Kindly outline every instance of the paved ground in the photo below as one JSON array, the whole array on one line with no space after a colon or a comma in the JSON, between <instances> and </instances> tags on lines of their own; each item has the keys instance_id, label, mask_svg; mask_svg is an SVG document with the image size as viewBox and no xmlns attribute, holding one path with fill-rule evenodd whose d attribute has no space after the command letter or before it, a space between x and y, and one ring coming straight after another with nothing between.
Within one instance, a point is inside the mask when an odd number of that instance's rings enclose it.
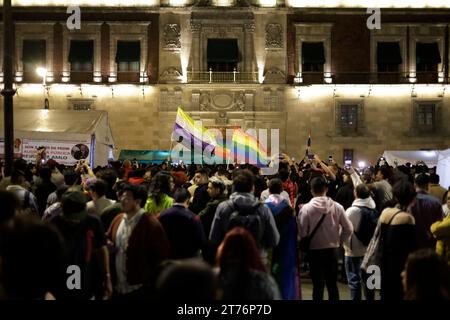
<instances>
[{"instance_id":1,"label":"paved ground","mask_svg":"<svg viewBox=\"0 0 450 320\"><path fill-rule=\"evenodd\" d=\"M301 283L302 296L302 300L312 300L312 283L310 278L306 276L302 276ZM350 300L350 292L348 287L347 284L342 282L343 281L338 281L338 287L341 301L342 300ZM328 294L326 289L325 288L324 300L328 299ZM376 296L376 300L379 300L379 293L377 293Z\"/></svg>"}]
</instances>

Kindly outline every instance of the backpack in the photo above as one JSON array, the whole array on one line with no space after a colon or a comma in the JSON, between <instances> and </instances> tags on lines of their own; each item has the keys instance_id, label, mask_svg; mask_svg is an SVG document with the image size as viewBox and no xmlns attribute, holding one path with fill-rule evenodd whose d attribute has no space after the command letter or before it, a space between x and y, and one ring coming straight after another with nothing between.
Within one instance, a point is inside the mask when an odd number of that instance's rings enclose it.
<instances>
[{"instance_id":1,"label":"backpack","mask_svg":"<svg viewBox=\"0 0 450 320\"><path fill-rule=\"evenodd\" d=\"M354 232L355 235L361 242L364 246L368 246L372 238L378 222L379 214L377 210L368 208L363 206L354 206L360 209L361 217L359 226L358 230Z\"/></svg>"},{"instance_id":2,"label":"backpack","mask_svg":"<svg viewBox=\"0 0 450 320\"><path fill-rule=\"evenodd\" d=\"M230 216L228 224L227 232L231 230L236 227L242 227L248 230L253 236L258 246L260 245L262 239L263 233L263 222L261 217L258 211L261 203L259 203L253 207L249 209L238 208L233 202L231 205L233 211Z\"/></svg>"}]
</instances>

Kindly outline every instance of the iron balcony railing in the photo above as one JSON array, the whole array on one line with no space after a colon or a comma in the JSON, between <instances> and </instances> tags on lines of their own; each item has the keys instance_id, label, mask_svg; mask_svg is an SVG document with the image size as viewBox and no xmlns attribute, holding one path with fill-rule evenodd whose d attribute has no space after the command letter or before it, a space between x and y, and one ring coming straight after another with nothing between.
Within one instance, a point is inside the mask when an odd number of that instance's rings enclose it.
<instances>
[{"instance_id":1,"label":"iron balcony railing","mask_svg":"<svg viewBox=\"0 0 450 320\"><path fill-rule=\"evenodd\" d=\"M325 83L334 84L403 84L416 83L420 84L433 83L441 83L448 84L450 79L446 76L444 72L440 71L420 72L419 71L414 73L410 72L377 72L373 73L367 72L345 72L329 73L327 78L324 76L324 72L303 72L294 78L294 83L307 85L314 84L327 84Z\"/></svg>"},{"instance_id":2,"label":"iron balcony railing","mask_svg":"<svg viewBox=\"0 0 450 320\"><path fill-rule=\"evenodd\" d=\"M209 71L205 72L187 72L187 82L190 83L258 83L258 72L241 72L237 71L229 72L220 72Z\"/></svg>"}]
</instances>

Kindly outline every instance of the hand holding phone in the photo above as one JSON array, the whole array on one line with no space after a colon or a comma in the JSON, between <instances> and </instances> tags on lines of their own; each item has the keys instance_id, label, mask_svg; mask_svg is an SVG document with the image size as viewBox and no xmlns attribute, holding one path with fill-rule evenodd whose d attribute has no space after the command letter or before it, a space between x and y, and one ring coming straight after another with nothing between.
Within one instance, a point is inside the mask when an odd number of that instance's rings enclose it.
<instances>
[{"instance_id":1,"label":"hand holding phone","mask_svg":"<svg viewBox=\"0 0 450 320\"><path fill-rule=\"evenodd\" d=\"M344 165L346 170L347 168L347 171L350 167L352 163L352 161L350 160L345 160Z\"/></svg>"}]
</instances>

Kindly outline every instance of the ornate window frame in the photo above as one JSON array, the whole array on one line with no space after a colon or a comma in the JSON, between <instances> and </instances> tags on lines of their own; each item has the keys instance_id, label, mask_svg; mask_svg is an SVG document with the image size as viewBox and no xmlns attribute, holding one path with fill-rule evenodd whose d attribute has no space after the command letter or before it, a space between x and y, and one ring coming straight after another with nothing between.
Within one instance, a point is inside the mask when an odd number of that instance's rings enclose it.
<instances>
[{"instance_id":1,"label":"ornate window frame","mask_svg":"<svg viewBox=\"0 0 450 320\"><path fill-rule=\"evenodd\" d=\"M334 134L337 136L342 136L346 137L348 136L352 137L357 136L362 136L366 135L367 131L365 120L364 103L364 99L348 99L343 98L343 99L335 99L334 112L335 127ZM342 131L340 120L341 110L342 105L357 105L357 114L358 120L357 125L357 129L355 133L347 133Z\"/></svg>"},{"instance_id":2,"label":"ornate window frame","mask_svg":"<svg viewBox=\"0 0 450 320\"><path fill-rule=\"evenodd\" d=\"M94 51L93 72L93 76L94 82L102 82L101 65L101 28L102 22L97 23L85 23L81 30L68 30L67 28L63 28L63 73L62 82L70 82L70 64L68 60L69 53L70 47L70 41L75 40L94 40Z\"/></svg>"},{"instance_id":3,"label":"ornate window frame","mask_svg":"<svg viewBox=\"0 0 450 320\"><path fill-rule=\"evenodd\" d=\"M297 84L303 82L302 73L302 42L323 42L325 54L324 75L324 80L327 84L332 82L331 67L331 47L331 31L334 24L328 23L295 23L295 48L296 56L295 54L296 76L294 80Z\"/></svg>"},{"instance_id":4,"label":"ornate window frame","mask_svg":"<svg viewBox=\"0 0 450 320\"><path fill-rule=\"evenodd\" d=\"M110 70L108 80L108 82L117 82L117 64L115 61L118 41L140 41L141 50L140 61L140 82L146 82L148 78L146 69L148 60L148 28L151 23L149 22L138 22L128 25L121 22L109 22L110 30ZM127 30L127 32L123 32L123 30Z\"/></svg>"},{"instance_id":5,"label":"ornate window frame","mask_svg":"<svg viewBox=\"0 0 450 320\"><path fill-rule=\"evenodd\" d=\"M15 22L15 39L16 63L15 82L22 82L24 69L23 68L23 40L45 40L46 44L46 64L45 68L47 69L46 82L52 82L54 78L53 68L54 38L53 34L54 22L42 22ZM3 60L3 51L2 53L2 62Z\"/></svg>"}]
</instances>

